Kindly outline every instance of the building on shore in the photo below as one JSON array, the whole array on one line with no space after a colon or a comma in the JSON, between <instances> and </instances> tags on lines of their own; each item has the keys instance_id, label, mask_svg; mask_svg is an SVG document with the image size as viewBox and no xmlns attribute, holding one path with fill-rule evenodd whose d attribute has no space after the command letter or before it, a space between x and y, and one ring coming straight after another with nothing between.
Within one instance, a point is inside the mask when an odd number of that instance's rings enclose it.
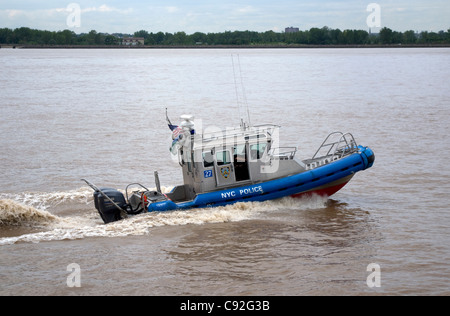
<instances>
[{"instance_id":1,"label":"building on shore","mask_svg":"<svg viewBox=\"0 0 450 316\"><path fill-rule=\"evenodd\" d=\"M286 28L285 29L285 33L295 33L300 31L301 30L297 27L288 27Z\"/></svg>"},{"instance_id":2,"label":"building on shore","mask_svg":"<svg viewBox=\"0 0 450 316\"><path fill-rule=\"evenodd\" d=\"M145 39L144 38L136 37L124 37L126 38L122 38L122 45L129 46L137 46L144 45L145 41Z\"/></svg>"}]
</instances>

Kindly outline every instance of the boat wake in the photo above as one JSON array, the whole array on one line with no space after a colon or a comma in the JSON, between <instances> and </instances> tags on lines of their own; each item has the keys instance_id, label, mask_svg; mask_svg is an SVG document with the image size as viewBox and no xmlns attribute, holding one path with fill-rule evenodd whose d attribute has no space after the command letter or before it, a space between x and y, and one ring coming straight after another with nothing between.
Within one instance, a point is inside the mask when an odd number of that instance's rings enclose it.
<instances>
[{"instance_id":1,"label":"boat wake","mask_svg":"<svg viewBox=\"0 0 450 316\"><path fill-rule=\"evenodd\" d=\"M31 206L24 205L9 199L0 200L0 226L22 226L45 225L51 223L57 220L57 217L48 212L43 210L39 210Z\"/></svg>"},{"instance_id":2,"label":"boat wake","mask_svg":"<svg viewBox=\"0 0 450 316\"><path fill-rule=\"evenodd\" d=\"M307 197L301 199L287 198L273 201L261 202L238 203L222 207L198 209L193 209L185 211L157 212L138 215L106 225L100 219L93 203L92 190L83 188L75 191L47 193L0 194L0 246L24 242L29 243L37 243L47 241L53 241L72 240L93 237L117 237L149 235L153 227L189 225L199 225L213 223L223 223L266 218L271 212L283 210L304 210L326 208L327 199L319 196ZM2 227L11 229L18 228L19 235L13 237L2 235ZM23 228L32 228L32 233L23 234Z\"/></svg>"}]
</instances>

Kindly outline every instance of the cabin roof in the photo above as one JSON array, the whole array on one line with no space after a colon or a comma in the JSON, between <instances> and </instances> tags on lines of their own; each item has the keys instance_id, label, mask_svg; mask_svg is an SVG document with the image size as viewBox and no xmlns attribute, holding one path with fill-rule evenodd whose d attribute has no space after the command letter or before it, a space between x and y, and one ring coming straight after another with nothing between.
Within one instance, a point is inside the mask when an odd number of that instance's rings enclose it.
<instances>
[{"instance_id":1,"label":"cabin roof","mask_svg":"<svg viewBox=\"0 0 450 316\"><path fill-rule=\"evenodd\" d=\"M244 144L247 142L252 143L258 143L262 141L268 141L276 128L280 128L280 126L274 125L260 125L246 128L246 129L239 128L213 131L194 136L194 150L197 150L207 148L207 149L221 147L225 145Z\"/></svg>"}]
</instances>

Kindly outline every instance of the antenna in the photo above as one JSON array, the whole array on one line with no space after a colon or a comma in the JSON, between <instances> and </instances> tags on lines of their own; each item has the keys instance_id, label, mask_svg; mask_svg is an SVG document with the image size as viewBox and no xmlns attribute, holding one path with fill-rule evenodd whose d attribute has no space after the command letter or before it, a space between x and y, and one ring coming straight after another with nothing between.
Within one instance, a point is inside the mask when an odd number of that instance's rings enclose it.
<instances>
[{"instance_id":1,"label":"antenna","mask_svg":"<svg viewBox=\"0 0 450 316\"><path fill-rule=\"evenodd\" d=\"M231 54L232 63L233 67L234 83L235 84L236 100L238 107L239 113L239 117L241 121L241 125L242 124L242 120L241 109L239 99L239 95L237 83L236 73L234 60L234 56L235 55Z\"/></svg>"},{"instance_id":2,"label":"antenna","mask_svg":"<svg viewBox=\"0 0 450 316\"><path fill-rule=\"evenodd\" d=\"M245 88L243 83L242 68L241 70L240 58L239 54L236 55L239 69L239 76L241 92L239 90L237 81L237 77L235 63L234 59L235 59L234 55L232 53L231 57L232 57L233 70L236 95L237 102L241 124L241 128L245 130L247 126L251 126L250 114L249 109L248 100L246 94ZM242 106L246 106L246 110L241 108L241 103L240 101L239 92L242 94L243 102ZM244 121L244 116L246 115L247 122Z\"/></svg>"}]
</instances>

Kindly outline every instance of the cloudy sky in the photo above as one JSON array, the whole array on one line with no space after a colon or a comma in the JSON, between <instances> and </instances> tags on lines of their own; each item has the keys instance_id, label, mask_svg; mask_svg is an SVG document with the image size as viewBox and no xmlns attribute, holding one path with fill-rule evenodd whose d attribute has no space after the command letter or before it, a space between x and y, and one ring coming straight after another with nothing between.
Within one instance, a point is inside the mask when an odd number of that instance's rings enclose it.
<instances>
[{"instance_id":1,"label":"cloudy sky","mask_svg":"<svg viewBox=\"0 0 450 316\"><path fill-rule=\"evenodd\" d=\"M370 13L366 10L370 3L377 3L381 9L381 25L399 31L413 30L418 31L433 31L448 30L450 26L450 0L361 0L336 1L324 0L193 0L149 0L145 1L129 0L49 0L45 1L29 0L0 0L0 28L15 28L23 26L38 29L55 31L69 29L79 33L90 31L132 33L139 30L171 32L185 31L188 35L198 31L207 33L240 30L265 31L269 30L280 31L289 26L295 26L303 30L325 26L342 29L363 29L368 30L367 19ZM68 16L76 12L67 10L73 2L79 9L78 20L73 19L70 21L80 21L78 28L68 23Z\"/></svg>"}]
</instances>

